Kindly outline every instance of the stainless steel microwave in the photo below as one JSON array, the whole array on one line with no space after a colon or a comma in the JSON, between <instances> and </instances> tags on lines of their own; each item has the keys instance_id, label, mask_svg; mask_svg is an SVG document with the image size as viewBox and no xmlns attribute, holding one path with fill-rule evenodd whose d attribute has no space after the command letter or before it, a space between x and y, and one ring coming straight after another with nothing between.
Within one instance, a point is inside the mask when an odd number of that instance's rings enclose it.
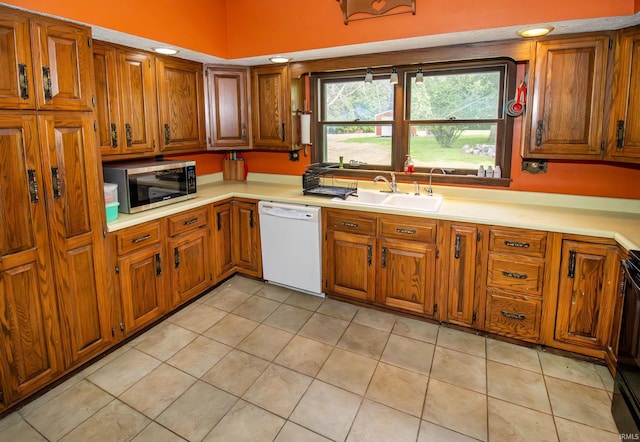
<instances>
[{"instance_id":1,"label":"stainless steel microwave","mask_svg":"<svg viewBox=\"0 0 640 442\"><path fill-rule=\"evenodd\" d=\"M126 213L135 213L195 197L197 192L196 179L196 161L145 161L141 162L107 164L103 166L104 181L118 185L119 212Z\"/></svg>"}]
</instances>

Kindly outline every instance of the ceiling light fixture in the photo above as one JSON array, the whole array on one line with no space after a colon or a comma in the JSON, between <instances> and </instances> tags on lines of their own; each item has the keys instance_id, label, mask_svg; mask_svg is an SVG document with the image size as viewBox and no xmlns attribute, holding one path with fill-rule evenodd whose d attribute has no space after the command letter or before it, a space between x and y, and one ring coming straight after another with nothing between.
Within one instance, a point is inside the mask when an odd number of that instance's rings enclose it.
<instances>
[{"instance_id":1,"label":"ceiling light fixture","mask_svg":"<svg viewBox=\"0 0 640 442\"><path fill-rule=\"evenodd\" d=\"M373 74L371 68L367 68L367 69L364 81L366 83L372 83L373 79Z\"/></svg>"},{"instance_id":2,"label":"ceiling light fixture","mask_svg":"<svg viewBox=\"0 0 640 442\"><path fill-rule=\"evenodd\" d=\"M516 32L519 36L526 38L538 37L546 35L553 31L555 27L546 25L544 26L538 26L526 28L521 29Z\"/></svg>"},{"instance_id":3,"label":"ceiling light fixture","mask_svg":"<svg viewBox=\"0 0 640 442\"><path fill-rule=\"evenodd\" d=\"M161 47L157 47L159 48L153 48L153 50L157 53L159 53L165 55L174 55L178 53L179 51L175 49L171 48Z\"/></svg>"},{"instance_id":4,"label":"ceiling light fixture","mask_svg":"<svg viewBox=\"0 0 640 442\"><path fill-rule=\"evenodd\" d=\"M291 59L287 57L283 56L274 56L269 58L269 60L273 63L286 63L290 61Z\"/></svg>"},{"instance_id":5,"label":"ceiling light fixture","mask_svg":"<svg viewBox=\"0 0 640 442\"><path fill-rule=\"evenodd\" d=\"M415 79L415 83L418 84L423 84L424 82L424 78L422 66L420 66L416 74Z\"/></svg>"},{"instance_id":6,"label":"ceiling light fixture","mask_svg":"<svg viewBox=\"0 0 640 442\"><path fill-rule=\"evenodd\" d=\"M394 66L392 69L392 71L390 77L390 83L393 84L398 84L398 77L397 70Z\"/></svg>"}]
</instances>

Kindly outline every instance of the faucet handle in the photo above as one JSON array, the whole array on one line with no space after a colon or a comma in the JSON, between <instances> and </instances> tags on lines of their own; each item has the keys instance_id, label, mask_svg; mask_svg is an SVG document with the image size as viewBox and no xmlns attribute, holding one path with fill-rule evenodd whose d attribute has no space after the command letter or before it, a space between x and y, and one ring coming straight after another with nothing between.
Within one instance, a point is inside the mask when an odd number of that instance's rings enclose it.
<instances>
[{"instance_id":1,"label":"faucet handle","mask_svg":"<svg viewBox=\"0 0 640 442\"><path fill-rule=\"evenodd\" d=\"M418 182L416 181L413 182L414 186L414 195L418 196L420 195L420 191Z\"/></svg>"}]
</instances>

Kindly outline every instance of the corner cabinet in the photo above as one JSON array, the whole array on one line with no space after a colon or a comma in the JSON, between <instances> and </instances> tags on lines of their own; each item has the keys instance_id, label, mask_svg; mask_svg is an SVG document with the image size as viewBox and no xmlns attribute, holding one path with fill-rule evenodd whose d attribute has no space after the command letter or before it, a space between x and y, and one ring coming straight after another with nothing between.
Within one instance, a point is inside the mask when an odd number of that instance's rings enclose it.
<instances>
[{"instance_id":1,"label":"corner cabinet","mask_svg":"<svg viewBox=\"0 0 640 442\"><path fill-rule=\"evenodd\" d=\"M250 116L250 99L249 68L228 68L212 66L208 66L205 71L207 84L209 116L209 144L212 149L250 149L252 145L252 126Z\"/></svg>"},{"instance_id":2,"label":"corner cabinet","mask_svg":"<svg viewBox=\"0 0 640 442\"><path fill-rule=\"evenodd\" d=\"M604 148L603 122L605 105L605 95L610 39L609 35L590 36L536 41L535 46L535 65L531 81L532 95L526 104L530 111L525 134L522 156L528 158L600 159Z\"/></svg>"},{"instance_id":3,"label":"corner cabinet","mask_svg":"<svg viewBox=\"0 0 640 442\"><path fill-rule=\"evenodd\" d=\"M640 121L637 117L640 112L640 28L632 28L619 31L616 42L615 61L615 70L613 91L613 109L611 114L607 158L615 161L640 163Z\"/></svg>"},{"instance_id":4,"label":"corner cabinet","mask_svg":"<svg viewBox=\"0 0 640 442\"><path fill-rule=\"evenodd\" d=\"M578 347L572 351L586 352L580 349L604 351L606 349L614 315L618 285L619 271L618 248L615 246L564 239L562 246L562 257L556 317L555 340L563 343ZM602 357L601 352L593 354Z\"/></svg>"},{"instance_id":5,"label":"corner cabinet","mask_svg":"<svg viewBox=\"0 0 640 442\"><path fill-rule=\"evenodd\" d=\"M203 81L204 83L203 64L174 58L158 56L156 69L158 92L158 117L160 125L160 151L165 152L188 150L192 151L206 149L205 133L204 90Z\"/></svg>"},{"instance_id":6,"label":"corner cabinet","mask_svg":"<svg viewBox=\"0 0 640 442\"><path fill-rule=\"evenodd\" d=\"M253 147L265 150L291 150L298 141L299 136L297 127L293 123L292 112L302 108L298 100L300 92L297 80L293 89L288 65L270 65L251 68L252 99Z\"/></svg>"}]
</instances>

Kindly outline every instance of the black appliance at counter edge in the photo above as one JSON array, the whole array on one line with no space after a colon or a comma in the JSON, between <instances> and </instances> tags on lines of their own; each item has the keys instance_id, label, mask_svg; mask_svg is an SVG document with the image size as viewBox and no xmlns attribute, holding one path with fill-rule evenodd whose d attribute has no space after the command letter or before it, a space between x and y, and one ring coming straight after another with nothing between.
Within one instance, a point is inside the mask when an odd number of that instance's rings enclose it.
<instances>
[{"instance_id":1,"label":"black appliance at counter edge","mask_svg":"<svg viewBox=\"0 0 640 442\"><path fill-rule=\"evenodd\" d=\"M630 251L628 258L622 262L622 278L620 288L624 297L618 352L618 358L613 398L611 408L612 413L622 440L640 440L640 301L640 251Z\"/></svg>"}]
</instances>

